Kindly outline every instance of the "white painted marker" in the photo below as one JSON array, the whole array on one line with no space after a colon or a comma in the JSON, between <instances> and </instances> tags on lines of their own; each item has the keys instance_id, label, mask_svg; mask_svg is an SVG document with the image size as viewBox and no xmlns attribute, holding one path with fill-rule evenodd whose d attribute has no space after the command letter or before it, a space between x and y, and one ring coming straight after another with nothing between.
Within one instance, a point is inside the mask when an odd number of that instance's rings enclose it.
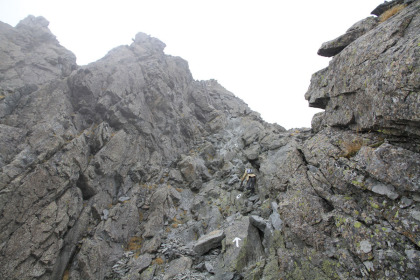
<instances>
[{"instance_id":1,"label":"white painted marker","mask_svg":"<svg viewBox=\"0 0 420 280\"><path fill-rule=\"evenodd\" d=\"M237 237L232 241L235 242L236 242L236 247L239 247L239 241L242 240L238 237Z\"/></svg>"}]
</instances>

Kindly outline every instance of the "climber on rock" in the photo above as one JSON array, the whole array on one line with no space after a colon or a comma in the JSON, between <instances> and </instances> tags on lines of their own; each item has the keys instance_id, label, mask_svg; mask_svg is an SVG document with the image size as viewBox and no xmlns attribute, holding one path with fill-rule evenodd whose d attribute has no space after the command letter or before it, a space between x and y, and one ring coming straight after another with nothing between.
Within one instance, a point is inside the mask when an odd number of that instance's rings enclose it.
<instances>
[{"instance_id":1,"label":"climber on rock","mask_svg":"<svg viewBox=\"0 0 420 280\"><path fill-rule=\"evenodd\" d=\"M254 174L252 169L248 168L247 168L244 173L241 179L240 190L244 189L243 188L243 183L245 179L246 181L246 185L245 192L249 192L251 195L254 194L255 190L256 180L256 175Z\"/></svg>"}]
</instances>

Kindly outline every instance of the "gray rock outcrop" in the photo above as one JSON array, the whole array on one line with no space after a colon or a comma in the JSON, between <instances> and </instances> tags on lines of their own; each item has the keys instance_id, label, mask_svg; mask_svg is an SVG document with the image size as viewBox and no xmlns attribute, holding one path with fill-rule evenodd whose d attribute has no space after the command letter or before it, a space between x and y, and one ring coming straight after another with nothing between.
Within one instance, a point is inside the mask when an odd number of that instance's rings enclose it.
<instances>
[{"instance_id":1,"label":"gray rock outcrop","mask_svg":"<svg viewBox=\"0 0 420 280\"><path fill-rule=\"evenodd\" d=\"M367 29L360 21L350 29L357 33L332 59L329 66L313 75L306 97L310 106L326 109L314 117L312 127L287 130L278 125L266 123L243 102L214 81L195 81L184 59L163 54L165 43L142 33L137 34L132 45L116 47L98 61L82 67L76 65L74 55L59 45L44 19L30 16L15 27L0 23L0 195L0 279L11 279L280 279L415 279L420 273L420 189L419 47L420 1L412 1L399 13L381 24L370 18ZM256 195L249 196L239 190L239 178L251 166L257 176Z\"/></svg>"},{"instance_id":2,"label":"gray rock outcrop","mask_svg":"<svg viewBox=\"0 0 420 280\"><path fill-rule=\"evenodd\" d=\"M348 29L346 33L331 41L326 42L322 44L322 45L318 51L318 55L329 57L335 56L351 43L372 29L377 26L378 22L377 18L373 17L369 17L365 19L358 22Z\"/></svg>"},{"instance_id":3,"label":"gray rock outcrop","mask_svg":"<svg viewBox=\"0 0 420 280\"><path fill-rule=\"evenodd\" d=\"M354 130L365 131L379 131L389 135L418 137L420 133L419 128L420 111L418 105L419 64L418 43L420 23L419 12L419 4L417 0L396 15L378 26L348 46L332 59L328 67L313 74L310 86L305 96L310 106L325 109L323 116L323 122L325 126L340 127L348 127Z\"/></svg>"},{"instance_id":4,"label":"gray rock outcrop","mask_svg":"<svg viewBox=\"0 0 420 280\"><path fill-rule=\"evenodd\" d=\"M396 5L401 4L408 2L414 2L410 0L393 0L391 1L385 1L374 9L371 13L373 15L379 16L383 14L383 13L391 8Z\"/></svg>"}]
</instances>

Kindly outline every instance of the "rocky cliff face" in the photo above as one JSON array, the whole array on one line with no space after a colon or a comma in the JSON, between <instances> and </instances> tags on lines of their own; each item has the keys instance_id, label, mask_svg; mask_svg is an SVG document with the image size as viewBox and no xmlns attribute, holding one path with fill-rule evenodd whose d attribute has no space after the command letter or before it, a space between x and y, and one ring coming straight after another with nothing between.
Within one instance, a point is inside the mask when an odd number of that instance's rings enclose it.
<instances>
[{"instance_id":1,"label":"rocky cliff face","mask_svg":"<svg viewBox=\"0 0 420 280\"><path fill-rule=\"evenodd\" d=\"M326 109L314 117L312 129L296 129L287 131L280 126L266 123L243 102L214 81L194 81L185 60L163 54L165 45L157 39L138 33L132 45L114 48L102 59L83 67L76 66L74 54L60 46L49 30L46 19L29 17L14 27L0 24L0 228L0 274L2 279L357 279L416 279L420 273L420 174L419 59L420 1L409 1L404 9L384 22L369 18L355 25L344 35L323 45L318 53L334 56L328 67L314 74L306 96L310 105ZM258 177L256 195L245 194L239 188L239 179L246 167L254 169Z\"/></svg>"}]
</instances>

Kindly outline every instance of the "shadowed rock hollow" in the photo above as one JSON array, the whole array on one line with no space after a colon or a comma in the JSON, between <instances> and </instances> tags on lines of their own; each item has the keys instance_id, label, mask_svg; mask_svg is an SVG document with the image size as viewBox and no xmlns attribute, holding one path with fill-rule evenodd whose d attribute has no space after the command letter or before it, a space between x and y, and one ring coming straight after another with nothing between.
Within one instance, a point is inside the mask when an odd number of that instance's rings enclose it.
<instances>
[{"instance_id":1,"label":"shadowed rock hollow","mask_svg":"<svg viewBox=\"0 0 420 280\"><path fill-rule=\"evenodd\" d=\"M355 24L345 35L323 44L319 52L333 57L328 67L314 74L306 96L310 106L326 109L314 117L311 129L286 130L279 125L266 123L242 101L213 80L197 81L193 79L185 60L164 54L165 43L139 32L131 45L116 47L100 60L85 66L77 66L74 55L59 44L44 18L29 16L14 27L0 22L0 279L328 279L416 279L420 273L420 123L419 108L420 68L419 59L420 1L406 1L406 7L382 23L374 16ZM258 178L256 195L247 195L239 190L240 178L245 168L253 168Z\"/></svg>"}]
</instances>

